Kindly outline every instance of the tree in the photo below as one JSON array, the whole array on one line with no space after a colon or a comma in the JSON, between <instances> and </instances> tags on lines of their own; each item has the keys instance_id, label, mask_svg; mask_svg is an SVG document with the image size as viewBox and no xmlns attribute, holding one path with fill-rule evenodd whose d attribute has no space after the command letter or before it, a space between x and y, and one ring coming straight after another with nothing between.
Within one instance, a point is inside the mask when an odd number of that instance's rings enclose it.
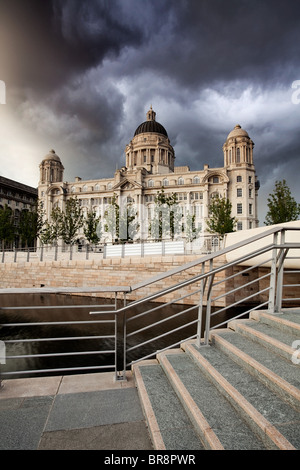
<instances>
[{"instance_id":1,"label":"tree","mask_svg":"<svg viewBox=\"0 0 300 470\"><path fill-rule=\"evenodd\" d=\"M0 238L2 246L2 250L4 250L6 244L8 243L12 243L14 239L15 235L15 230L13 217L13 213L11 209L11 208L6 205L5 206L5 207L0 209Z\"/></svg>"},{"instance_id":2,"label":"tree","mask_svg":"<svg viewBox=\"0 0 300 470\"><path fill-rule=\"evenodd\" d=\"M60 233L62 238L65 243L70 245L74 244L75 240L77 234L79 229L83 226L84 222L84 218L80 204L79 200L75 197L76 198L71 198L66 201L66 205L65 212L62 212L61 221L61 229Z\"/></svg>"},{"instance_id":3,"label":"tree","mask_svg":"<svg viewBox=\"0 0 300 470\"><path fill-rule=\"evenodd\" d=\"M265 220L265 225L269 225L278 224L291 221L297 220L300 214L300 204L298 204L292 196L289 187L287 186L286 179L281 181L275 181L275 188L273 193L269 194L268 203L268 211Z\"/></svg>"},{"instance_id":4,"label":"tree","mask_svg":"<svg viewBox=\"0 0 300 470\"><path fill-rule=\"evenodd\" d=\"M43 228L40 233L40 239L43 244L53 243L54 241L57 246L58 239L61 235L62 225L62 221L63 215L61 209L57 206L52 209L50 216L50 221L46 221Z\"/></svg>"},{"instance_id":5,"label":"tree","mask_svg":"<svg viewBox=\"0 0 300 470\"><path fill-rule=\"evenodd\" d=\"M224 197L214 196L208 208L209 214L209 218L207 221L208 232L217 234L222 237L227 233L235 231L236 219L231 216L232 205L228 199Z\"/></svg>"},{"instance_id":6,"label":"tree","mask_svg":"<svg viewBox=\"0 0 300 470\"><path fill-rule=\"evenodd\" d=\"M18 229L18 233L23 243L25 243L26 248L29 247L33 247L37 238L41 234L44 223L43 216L44 218L44 212L40 202L35 205L31 211L23 210L21 213L20 221Z\"/></svg>"},{"instance_id":7,"label":"tree","mask_svg":"<svg viewBox=\"0 0 300 470\"><path fill-rule=\"evenodd\" d=\"M134 208L131 204L121 204L121 208L117 202L117 196L114 194L112 201L108 208L105 212L105 227L104 225L105 232L109 232L111 234L112 240L123 241L132 240L136 234L139 228L138 222L135 222L137 213Z\"/></svg>"},{"instance_id":8,"label":"tree","mask_svg":"<svg viewBox=\"0 0 300 470\"><path fill-rule=\"evenodd\" d=\"M155 239L162 240L166 236L170 236L173 241L175 235L182 233L182 214L181 209L177 202L177 194L173 193L170 195L166 195L163 189L157 193L155 200L155 206L153 219L150 225L150 230L151 234Z\"/></svg>"},{"instance_id":9,"label":"tree","mask_svg":"<svg viewBox=\"0 0 300 470\"><path fill-rule=\"evenodd\" d=\"M189 242L191 242L198 237L199 233L201 232L201 228L196 228L195 225L195 215L190 214L189 210L186 215L185 222L185 232L186 240Z\"/></svg>"},{"instance_id":10,"label":"tree","mask_svg":"<svg viewBox=\"0 0 300 470\"><path fill-rule=\"evenodd\" d=\"M84 234L86 238L89 242L94 244L98 243L100 239L99 235L99 231L100 217L97 217L95 212L91 211L89 211L86 218L84 222Z\"/></svg>"}]
</instances>

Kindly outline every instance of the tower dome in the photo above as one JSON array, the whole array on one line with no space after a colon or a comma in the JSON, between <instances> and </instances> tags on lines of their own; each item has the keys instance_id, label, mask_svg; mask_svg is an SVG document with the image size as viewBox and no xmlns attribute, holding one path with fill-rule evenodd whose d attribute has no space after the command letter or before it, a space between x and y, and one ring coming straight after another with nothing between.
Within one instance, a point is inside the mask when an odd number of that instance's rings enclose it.
<instances>
[{"instance_id":1,"label":"tower dome","mask_svg":"<svg viewBox=\"0 0 300 470\"><path fill-rule=\"evenodd\" d=\"M49 183L54 183L63 181L63 176L64 168L60 158L52 148L47 155L43 159L40 165L40 184Z\"/></svg>"},{"instance_id":2,"label":"tower dome","mask_svg":"<svg viewBox=\"0 0 300 470\"><path fill-rule=\"evenodd\" d=\"M150 173L155 174L173 172L174 170L175 153L173 148L170 143L166 129L158 122L156 120L156 114L151 105L146 115L146 120L138 126L129 145L127 145L125 150L126 156L126 167L131 170L133 169L144 168Z\"/></svg>"},{"instance_id":3,"label":"tower dome","mask_svg":"<svg viewBox=\"0 0 300 470\"><path fill-rule=\"evenodd\" d=\"M234 128L228 135L227 140L231 138L242 137L249 137L248 132L241 128L241 127L238 123Z\"/></svg>"},{"instance_id":4,"label":"tower dome","mask_svg":"<svg viewBox=\"0 0 300 470\"><path fill-rule=\"evenodd\" d=\"M254 144L250 137L247 131L242 128L238 123L234 128L228 135L226 141L223 146L224 158L224 167L233 166L244 164L249 165L253 165L253 150Z\"/></svg>"},{"instance_id":5,"label":"tower dome","mask_svg":"<svg viewBox=\"0 0 300 470\"><path fill-rule=\"evenodd\" d=\"M61 162L60 158L59 157L55 152L55 150L51 149L48 154L44 157L43 161L49 160L54 161Z\"/></svg>"},{"instance_id":6,"label":"tower dome","mask_svg":"<svg viewBox=\"0 0 300 470\"><path fill-rule=\"evenodd\" d=\"M134 136L144 133L156 133L161 134L167 137L168 137L167 131L166 130L161 124L156 121L156 114L153 110L152 105L147 113L147 120L140 124L137 128L134 134Z\"/></svg>"}]
</instances>

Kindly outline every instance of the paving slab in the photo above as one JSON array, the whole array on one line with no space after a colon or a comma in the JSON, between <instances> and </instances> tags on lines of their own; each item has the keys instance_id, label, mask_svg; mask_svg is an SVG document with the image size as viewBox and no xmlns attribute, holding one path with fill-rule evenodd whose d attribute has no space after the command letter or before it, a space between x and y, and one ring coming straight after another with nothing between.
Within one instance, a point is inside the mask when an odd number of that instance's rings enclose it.
<instances>
[{"instance_id":1,"label":"paving slab","mask_svg":"<svg viewBox=\"0 0 300 470\"><path fill-rule=\"evenodd\" d=\"M71 376L17 379L4 380L0 392L0 419L1 427L0 446L1 450L144 450L152 450L153 448L132 374L128 372L126 381L115 381L113 373L84 374Z\"/></svg>"}]
</instances>

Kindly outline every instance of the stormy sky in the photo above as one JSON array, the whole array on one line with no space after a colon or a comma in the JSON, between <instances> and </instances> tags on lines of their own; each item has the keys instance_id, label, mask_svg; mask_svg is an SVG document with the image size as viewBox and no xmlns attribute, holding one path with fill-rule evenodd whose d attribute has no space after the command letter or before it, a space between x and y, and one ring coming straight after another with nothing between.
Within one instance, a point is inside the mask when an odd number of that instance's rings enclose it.
<instances>
[{"instance_id":1,"label":"stormy sky","mask_svg":"<svg viewBox=\"0 0 300 470\"><path fill-rule=\"evenodd\" d=\"M65 167L64 181L73 181L76 176L93 179L113 176L115 169L125 164L124 150L151 105L157 114L157 119L166 129L175 151L177 166L189 165L192 170L201 170L206 162L212 167L223 167L222 146L229 132L239 123L255 142L254 155L257 174L261 184L259 199L259 219L262 226L266 215L268 194L273 191L276 180L286 179L295 199L300 202L300 4L297 0L6 0L0 0L0 79L5 85L5 101L0 89L0 175L37 187L39 178L38 165L51 148L55 149Z\"/></svg>"}]
</instances>

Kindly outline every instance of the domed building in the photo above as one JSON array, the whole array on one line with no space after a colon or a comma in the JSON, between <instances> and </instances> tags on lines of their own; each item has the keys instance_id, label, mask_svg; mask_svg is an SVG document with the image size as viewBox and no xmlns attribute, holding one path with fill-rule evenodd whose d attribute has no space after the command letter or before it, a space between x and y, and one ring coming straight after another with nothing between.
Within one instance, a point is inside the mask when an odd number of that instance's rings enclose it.
<instances>
[{"instance_id":1,"label":"domed building","mask_svg":"<svg viewBox=\"0 0 300 470\"><path fill-rule=\"evenodd\" d=\"M79 200L84 212L93 211L104 220L107 209L114 196L121 208L128 203L136 209L138 230L134 238L145 240L150 239L149 230L154 213L155 199L159 191L163 189L166 195L176 193L179 206L183 216L190 214L194 216L194 225L202 235L206 233L206 221L208 217L208 207L213 195L228 198L232 204L232 215L236 217L238 230L258 227L257 210L257 196L259 185L257 181L253 159L254 144L247 132L238 124L229 134L223 146L224 167L212 168L207 164L201 169L192 172L188 166L175 166L175 152L171 144L165 127L156 120L156 114L151 105L146 115L146 120L137 127L131 140L125 149L125 166L115 171L114 177L84 181L78 177L71 183L63 182L63 166L60 158L52 149L45 157L40 165L39 199L43 201L48 218L53 208L58 205L63 211L67 199L76 196ZM102 242L109 241L109 234L103 233Z\"/></svg>"}]
</instances>

